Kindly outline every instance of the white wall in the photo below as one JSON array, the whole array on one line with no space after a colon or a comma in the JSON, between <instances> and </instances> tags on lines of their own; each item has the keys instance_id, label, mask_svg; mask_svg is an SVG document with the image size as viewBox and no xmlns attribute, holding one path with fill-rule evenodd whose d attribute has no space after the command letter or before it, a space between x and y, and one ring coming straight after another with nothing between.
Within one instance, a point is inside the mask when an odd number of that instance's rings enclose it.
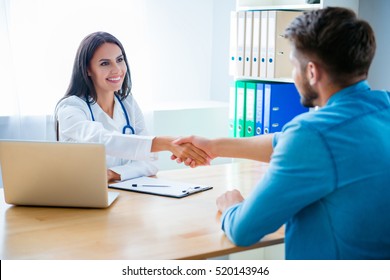
<instances>
[{"instance_id":1,"label":"white wall","mask_svg":"<svg viewBox=\"0 0 390 280\"><path fill-rule=\"evenodd\" d=\"M174 92L168 93L163 91L174 89L167 83L161 88L161 96L172 96L164 100L158 99L159 103L151 102L150 106L142 106L147 109L147 123L152 135L199 135L210 138L228 136L228 117L229 81L233 78L228 75L230 12L235 10L235 0L209 0L207 5L200 5L193 0L193 4L199 6L198 19L203 21L202 26L207 21L203 34L197 34L190 30L180 36L181 43L186 45L188 40L191 46L184 50L195 59L189 67L196 67L196 74L192 69L192 76L187 76L191 71L178 72L174 76L188 80L187 91L180 95L183 98L174 98ZM159 158L156 164L161 169L185 168L184 164L180 165L169 159L170 153L164 152L159 154ZM188 17L189 1L182 1L181 7L183 15ZM199 99L191 101L190 92L199 90L199 86L204 87L203 92L198 92ZM216 159L211 164L230 163L230 159ZM160 69L155 72L157 76L164 71L164 63L160 63ZM206 100L220 101L223 103L199 101L202 97ZM210 22L203 16L207 9L207 15L212 17ZM196 56L203 47L203 52L210 51L207 54ZM182 67L186 65L186 60L176 62ZM208 39L210 49L204 47ZM158 22L165 20L158 17ZM161 3L161 10L165 9ZM209 60L205 59L209 56Z\"/></svg>"},{"instance_id":2,"label":"white wall","mask_svg":"<svg viewBox=\"0 0 390 280\"><path fill-rule=\"evenodd\" d=\"M185 0L112 0L108 2L104 0L68 0L64 1L40 0L0 0L8 4L10 13L9 22L13 66L5 68L12 73L15 81L12 85L18 96L18 112L29 115L50 114L59 98L63 96L67 88L76 51L81 40L89 33L101 30L110 32L122 42L128 55L133 81L133 92L142 107L146 107L163 102L210 100L210 87L213 79L211 74L213 37L214 13L219 14L219 9L214 10L214 0L199 0L195 1ZM0 90L0 101L8 95ZM227 37L227 33L218 38ZM3 43L9 38L2 38Z\"/></svg>"},{"instance_id":3,"label":"white wall","mask_svg":"<svg viewBox=\"0 0 390 280\"><path fill-rule=\"evenodd\" d=\"M192 1L168 0L147 0L144 7L145 12L143 41L139 42L141 47L131 53L132 66L134 85L134 94L143 107L160 102L169 102L199 100L208 100L210 96L210 84L211 76L210 72L212 40L212 14L213 2L208 0ZM137 42L136 38L129 36L123 38L128 47Z\"/></svg>"},{"instance_id":4,"label":"white wall","mask_svg":"<svg viewBox=\"0 0 390 280\"><path fill-rule=\"evenodd\" d=\"M153 135L164 135L179 136L198 135L209 138L226 137L228 136L228 107L227 103L217 102L193 102L190 104L182 103L180 108L172 108L171 106L161 107L155 110L148 115L149 123L153 124L151 130ZM178 164L170 159L171 152L160 152L156 164L160 170L184 168L189 168L182 164ZM231 159L219 158L212 161L212 165L231 162Z\"/></svg>"},{"instance_id":5,"label":"white wall","mask_svg":"<svg viewBox=\"0 0 390 280\"><path fill-rule=\"evenodd\" d=\"M228 75L229 63L229 47L230 25L230 12L235 10L235 0L214 0L213 13L213 33L212 46L211 69L210 99L214 100L228 102L229 98L229 86L230 82L234 78Z\"/></svg>"},{"instance_id":6,"label":"white wall","mask_svg":"<svg viewBox=\"0 0 390 280\"><path fill-rule=\"evenodd\" d=\"M359 16L369 22L376 34L377 48L375 56L370 70L368 79L369 83L373 89L385 89L390 91L390 81L389 77L390 67L390 54L389 50L390 42L390 35L389 31L390 23L390 1L386 0L360 0L359 5Z\"/></svg>"}]
</instances>

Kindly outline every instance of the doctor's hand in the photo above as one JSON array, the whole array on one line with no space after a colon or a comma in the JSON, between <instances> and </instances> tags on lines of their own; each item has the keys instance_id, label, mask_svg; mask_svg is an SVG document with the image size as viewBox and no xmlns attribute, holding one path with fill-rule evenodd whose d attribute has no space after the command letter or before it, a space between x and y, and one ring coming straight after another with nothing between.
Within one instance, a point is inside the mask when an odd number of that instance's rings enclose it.
<instances>
[{"instance_id":1,"label":"doctor's hand","mask_svg":"<svg viewBox=\"0 0 390 280\"><path fill-rule=\"evenodd\" d=\"M217 198L216 202L218 210L222 213L228 208L241 202L244 201L244 198L238 190L235 189L231 191L228 191Z\"/></svg>"},{"instance_id":2,"label":"doctor's hand","mask_svg":"<svg viewBox=\"0 0 390 280\"><path fill-rule=\"evenodd\" d=\"M121 179L121 178L120 174L117 173L109 169L107 169L107 179L108 183L116 181L120 181Z\"/></svg>"}]
</instances>

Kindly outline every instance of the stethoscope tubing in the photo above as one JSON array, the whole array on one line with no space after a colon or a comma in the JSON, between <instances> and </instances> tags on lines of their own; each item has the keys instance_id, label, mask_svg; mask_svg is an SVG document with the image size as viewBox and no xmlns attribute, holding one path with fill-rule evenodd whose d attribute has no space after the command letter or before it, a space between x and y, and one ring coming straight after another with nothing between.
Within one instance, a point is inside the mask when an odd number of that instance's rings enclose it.
<instances>
[{"instance_id":1,"label":"stethoscope tubing","mask_svg":"<svg viewBox=\"0 0 390 280\"><path fill-rule=\"evenodd\" d=\"M126 134L126 130L129 129L131 133L129 134L135 134L135 129L130 125L130 121L126 110L123 103L117 95L115 95L115 96L119 102L124 113L126 120L126 125L123 127L122 132L124 134ZM91 106L87 95L86 100L86 102L88 106L89 110L91 114L92 121L95 121L94 114L93 114Z\"/></svg>"}]
</instances>

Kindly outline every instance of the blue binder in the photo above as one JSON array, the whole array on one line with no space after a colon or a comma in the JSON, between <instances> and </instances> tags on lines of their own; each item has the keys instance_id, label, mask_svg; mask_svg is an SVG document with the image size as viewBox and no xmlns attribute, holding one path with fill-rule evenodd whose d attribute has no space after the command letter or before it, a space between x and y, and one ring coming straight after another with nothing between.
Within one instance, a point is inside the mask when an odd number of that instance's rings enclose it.
<instances>
[{"instance_id":1,"label":"blue binder","mask_svg":"<svg viewBox=\"0 0 390 280\"><path fill-rule=\"evenodd\" d=\"M255 130L254 135L256 136L260 135L264 133L263 120L263 112L264 106L263 102L264 98L264 84L262 83L257 83L256 88L257 93L256 94L256 109L255 126Z\"/></svg>"},{"instance_id":2,"label":"blue binder","mask_svg":"<svg viewBox=\"0 0 390 280\"><path fill-rule=\"evenodd\" d=\"M296 116L300 114L308 111L309 109L302 106L300 102L300 96L294 84L292 83L271 83L264 85L264 133L272 133L281 131L284 125L294 118Z\"/></svg>"}]
</instances>

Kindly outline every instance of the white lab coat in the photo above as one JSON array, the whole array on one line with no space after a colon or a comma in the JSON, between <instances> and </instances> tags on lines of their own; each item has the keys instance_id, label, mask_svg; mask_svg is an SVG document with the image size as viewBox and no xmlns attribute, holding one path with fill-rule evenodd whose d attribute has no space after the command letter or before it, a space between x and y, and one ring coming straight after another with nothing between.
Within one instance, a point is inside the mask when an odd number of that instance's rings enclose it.
<instances>
[{"instance_id":1,"label":"white lab coat","mask_svg":"<svg viewBox=\"0 0 390 280\"><path fill-rule=\"evenodd\" d=\"M84 99L74 96L69 97L63 100L58 104L57 111L59 126L59 141L89 143L100 143L105 144L107 168L121 175L122 180L130 179L134 177L155 175L157 172L157 168L151 161L156 159L156 155L150 152L152 143L153 136L148 136L146 129L143 115L138 105L131 94L126 99L122 101L128 115L131 126L135 129L135 135L129 135L129 128L126 135L122 133L123 128L126 124L126 117L119 102L115 97L115 102L113 118L109 117L101 108L97 103L91 104L91 108L96 121L92 121L92 117L87 104Z\"/></svg>"}]
</instances>

